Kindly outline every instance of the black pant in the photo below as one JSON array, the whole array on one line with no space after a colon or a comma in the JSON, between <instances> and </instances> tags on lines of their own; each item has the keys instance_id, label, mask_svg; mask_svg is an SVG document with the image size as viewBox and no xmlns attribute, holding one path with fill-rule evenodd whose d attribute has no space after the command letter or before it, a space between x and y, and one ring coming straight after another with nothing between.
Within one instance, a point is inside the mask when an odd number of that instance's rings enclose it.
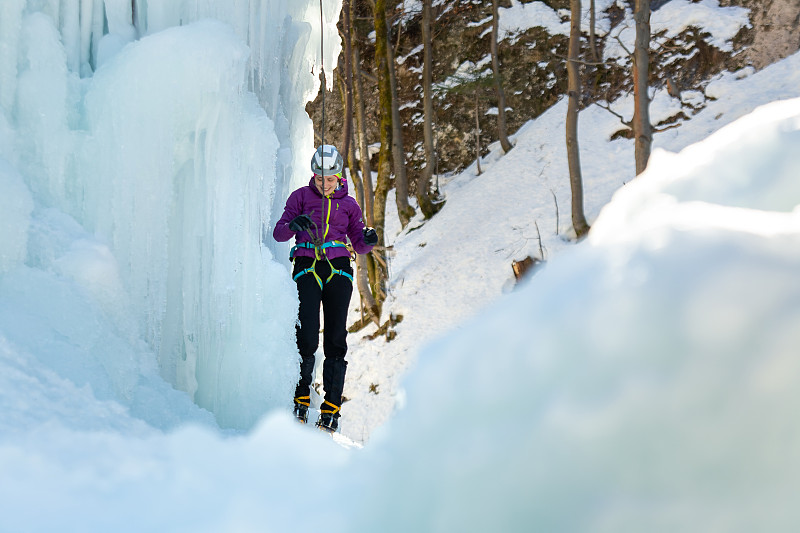
<instances>
[{"instance_id":1,"label":"black pant","mask_svg":"<svg viewBox=\"0 0 800 533\"><path fill-rule=\"evenodd\" d=\"M352 281L343 275L336 274L326 282L331 273L331 269L327 259L317 260L314 268L323 285L321 290L316 277L310 272L301 276L296 280L299 300L299 322L296 328L298 349L301 357L300 372L301 376L294 397L309 396L315 360L314 355L318 347L320 326L319 311L321 302L324 316L323 347L325 359L323 365L323 385L325 392L325 400L337 407L341 406L347 364L345 357L347 350L346 338L347 334L346 320L352 291ZM348 256L329 260L334 268L353 274ZM312 265L314 259L305 257L297 257L294 261L293 276Z\"/></svg>"}]
</instances>

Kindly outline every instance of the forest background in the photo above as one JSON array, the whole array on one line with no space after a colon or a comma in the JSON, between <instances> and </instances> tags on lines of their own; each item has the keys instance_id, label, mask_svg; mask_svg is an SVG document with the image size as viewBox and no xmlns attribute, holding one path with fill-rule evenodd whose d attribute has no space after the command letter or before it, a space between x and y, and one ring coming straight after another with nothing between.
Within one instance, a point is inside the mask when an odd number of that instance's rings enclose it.
<instances>
[{"instance_id":1,"label":"forest background","mask_svg":"<svg viewBox=\"0 0 800 533\"><path fill-rule=\"evenodd\" d=\"M716 43L706 31L691 26L675 34L664 28L650 32L649 16L670 0L403 0L344 0L338 27L344 44L332 81L323 84L319 96L306 107L314 123L316 141L336 144L346 156L367 223L377 228L381 243L374 254L359 259L358 280L364 314L353 330L389 319L381 314L388 276L385 224L388 209L394 209L403 229L418 210L428 219L446 202L439 189L439 176L456 173L477 162L477 174L481 173L480 160L497 141L506 152L512 148L507 137L570 93L575 99L569 111L575 130L578 111L593 105L607 107L623 95L666 88L674 97L686 92L699 95L717 73L750 67L759 70L800 49L800 3L795 0L684 0L696 4L711 3L710 8L733 6L748 8L750 20L729 43ZM636 130L647 126L647 145L642 156L637 142L637 174L645 167L653 132L675 127L703 109L706 99L685 98L680 111L651 125L639 112L648 101L640 98L633 118L619 115L620 127L612 138L643 138ZM583 215L578 142L570 155L571 209L575 237L581 237L590 229ZM630 50L623 44L623 33L636 31L638 42ZM635 87L634 65L639 63L641 87ZM387 205L387 193L394 188L395 206ZM635 61L636 48L647 54ZM567 66L576 65L572 81Z\"/></svg>"}]
</instances>

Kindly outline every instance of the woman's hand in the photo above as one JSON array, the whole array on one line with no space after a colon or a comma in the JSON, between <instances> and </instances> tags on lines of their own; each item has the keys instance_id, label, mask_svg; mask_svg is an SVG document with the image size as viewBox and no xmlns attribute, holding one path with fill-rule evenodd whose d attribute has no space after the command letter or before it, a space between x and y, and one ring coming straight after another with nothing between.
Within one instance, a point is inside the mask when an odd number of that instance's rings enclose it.
<instances>
[{"instance_id":1,"label":"woman's hand","mask_svg":"<svg viewBox=\"0 0 800 533\"><path fill-rule=\"evenodd\" d=\"M375 246L378 242L378 237L376 232L372 227L367 227L362 230L364 243L369 246Z\"/></svg>"},{"instance_id":2,"label":"woman's hand","mask_svg":"<svg viewBox=\"0 0 800 533\"><path fill-rule=\"evenodd\" d=\"M312 226L312 221L310 217L306 214L301 214L290 221L288 225L289 229L295 232L306 230Z\"/></svg>"}]
</instances>

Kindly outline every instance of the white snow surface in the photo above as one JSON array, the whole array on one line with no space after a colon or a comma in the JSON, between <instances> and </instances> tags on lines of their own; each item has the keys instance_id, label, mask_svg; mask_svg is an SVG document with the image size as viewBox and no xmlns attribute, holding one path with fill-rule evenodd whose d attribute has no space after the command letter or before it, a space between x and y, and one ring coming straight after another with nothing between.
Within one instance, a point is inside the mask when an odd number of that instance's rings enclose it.
<instances>
[{"instance_id":1,"label":"white snow surface","mask_svg":"<svg viewBox=\"0 0 800 533\"><path fill-rule=\"evenodd\" d=\"M393 341L364 339L375 327L351 335L341 434L331 437L293 422L288 407L298 369L292 329L296 305L284 247L263 238L279 215L286 193L304 181L313 137L302 107L315 91L318 42L311 38L316 2L186 3L149 3L136 36L126 2L105 2L113 42L98 43L97 2L5 1L0 22L0 511L0 531L485 531L796 531L800 523L795 498L800 469L800 434L792 425L800 372L800 181L800 53L758 72L724 73L688 100L706 106L676 128L657 134L648 170L634 179L632 142L608 139L622 124L598 106L581 112L579 131L589 237L576 245L570 227L563 101L513 135L514 149L504 156L498 147L476 167L439 180L447 204L431 221L415 218L404 231L390 218L392 280L385 316L403 314ZM510 263L541 251L546 262L520 284L514 284ZM653 116L673 116L683 103L657 92ZM327 34L333 41L339 5L327 6ZM629 116L632 101L620 100L614 109Z\"/></svg>"},{"instance_id":2,"label":"white snow surface","mask_svg":"<svg viewBox=\"0 0 800 533\"><path fill-rule=\"evenodd\" d=\"M650 14L651 36L659 35L659 40L672 39L691 27L697 28L700 34L706 34L705 41L723 51L732 51L731 39L744 27L750 27L748 9L734 6L720 6L719 0L702 0L698 1L682 0L672 0ZM629 61L630 52L634 51L635 33L635 24L630 6L625 6L625 20L617 26L612 38L607 40L603 55L606 60L615 58L622 62Z\"/></svg>"},{"instance_id":3,"label":"white snow surface","mask_svg":"<svg viewBox=\"0 0 800 533\"><path fill-rule=\"evenodd\" d=\"M720 6L719 0L672 0L651 13L651 35L665 31L665 38L673 38L691 26L710 36L709 43L723 50L731 50L730 41L743 26L749 25L747 8ZM552 35L569 35L570 29L569 14L555 10L542 1L523 3L519 0L511 0L511 7L499 7L499 40L511 38L533 27L541 27ZM614 33L629 50L633 50L635 26L630 5L618 0L595 0L595 30L598 36L606 35L611 28L606 11L614 5L624 10L625 18ZM606 44L606 58L615 58L627 55L615 39L609 39ZM590 3L585 1L582 5L581 28L588 33L590 21ZM491 24L491 16L483 22Z\"/></svg>"}]
</instances>

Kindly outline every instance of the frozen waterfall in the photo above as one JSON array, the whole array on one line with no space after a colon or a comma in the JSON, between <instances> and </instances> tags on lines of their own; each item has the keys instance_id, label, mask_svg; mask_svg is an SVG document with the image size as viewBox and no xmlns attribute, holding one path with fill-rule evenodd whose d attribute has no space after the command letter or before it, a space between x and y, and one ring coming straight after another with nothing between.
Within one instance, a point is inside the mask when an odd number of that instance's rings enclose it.
<instances>
[{"instance_id":1,"label":"frozen waterfall","mask_svg":"<svg viewBox=\"0 0 800 533\"><path fill-rule=\"evenodd\" d=\"M117 400L154 426L168 426L180 401L160 379L190 394L196 404L213 412L221 427L248 428L268 409L285 405L291 397L297 366L293 335L295 292L285 268L286 247L262 239L278 215L287 192L307 179L306 163L313 146L313 127L303 107L319 89L320 35L325 39L325 66L334 66L341 46L336 28L341 3L326 1L322 34L317 0L104 0L5 0L0 21L0 220L3 225L0 259L0 276L12 296L17 289L22 314L25 299L46 298L53 313L65 320L41 319L35 342L25 335L13 340L37 357L61 362L50 364L65 376L81 375L98 397ZM86 342L85 329L99 332ZM77 366L97 371L77 372Z\"/></svg>"}]
</instances>

